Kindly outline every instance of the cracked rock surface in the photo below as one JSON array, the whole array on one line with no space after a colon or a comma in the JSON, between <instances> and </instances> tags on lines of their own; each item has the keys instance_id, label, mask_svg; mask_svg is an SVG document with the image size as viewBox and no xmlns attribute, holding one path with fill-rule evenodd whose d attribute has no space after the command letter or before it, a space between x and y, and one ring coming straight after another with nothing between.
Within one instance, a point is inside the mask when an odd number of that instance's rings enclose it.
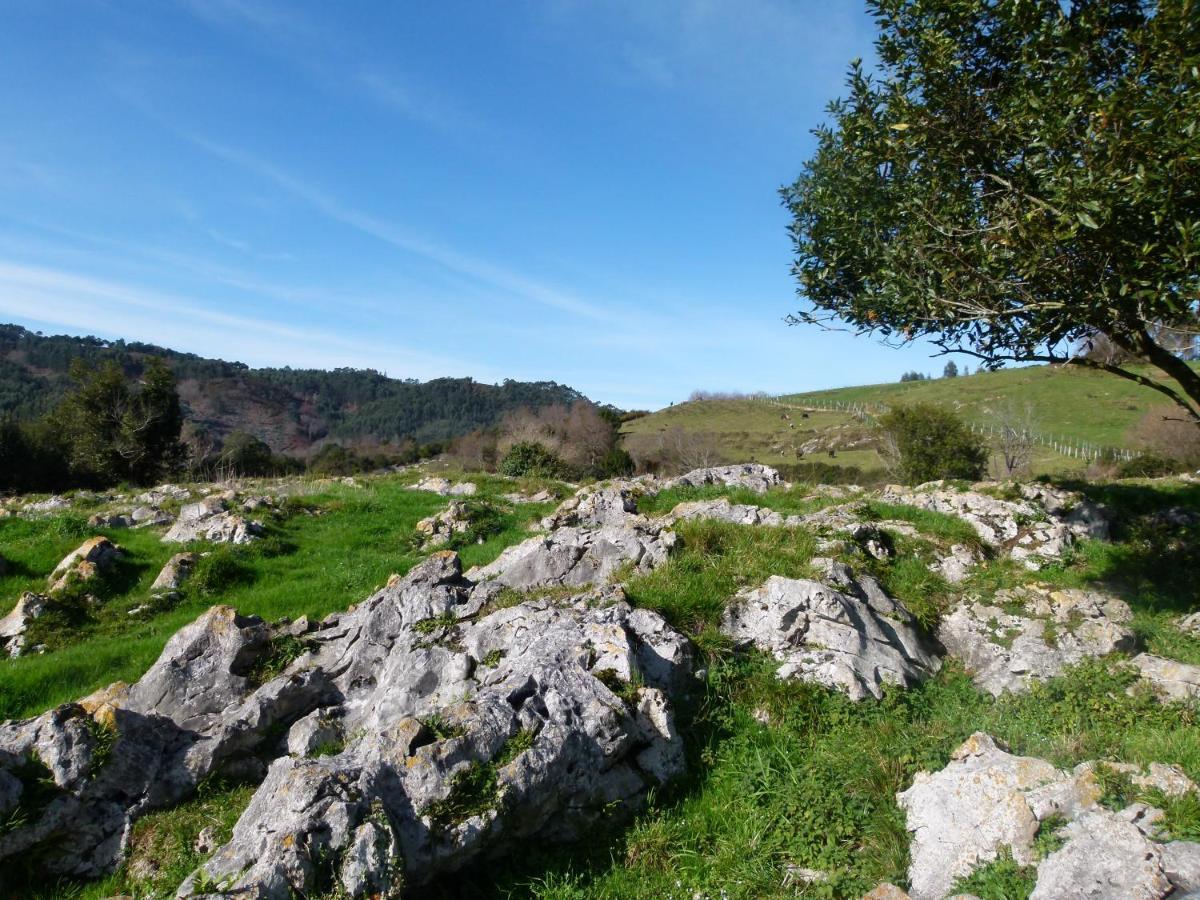
<instances>
[{"instance_id":1,"label":"cracked rock surface","mask_svg":"<svg viewBox=\"0 0 1200 900\"><path fill-rule=\"evenodd\" d=\"M112 869L123 855L134 818L185 799L209 773L235 772L263 779L228 843L180 889L180 896L198 895L210 885L256 897L287 897L312 890L321 860L351 896L383 891L400 882L419 884L487 852L499 852L531 840L572 840L613 810L634 808L650 789L683 771L682 747L674 726L669 694L690 683L691 645L653 612L631 609L619 588L593 590L561 603L533 600L488 613L495 589L464 579L456 554L439 552L347 613L331 616L317 626L298 621L285 632L299 641L300 652L279 675L262 667L283 633L227 607L214 607L171 638L156 664L133 686L118 685L31 719L0 724L0 816L21 805L30 767L44 766L54 781L53 796L22 825L0 836L0 860L38 848L49 872L92 878ZM333 742L335 753L310 758L301 754Z\"/></svg>"},{"instance_id":2,"label":"cracked rock surface","mask_svg":"<svg viewBox=\"0 0 1200 900\"><path fill-rule=\"evenodd\" d=\"M1038 866L1034 898L1164 898L1176 890L1187 891L1192 865L1200 865L1200 845L1163 842L1155 827L1163 813L1138 803L1116 813L1099 804L1103 792L1096 778L1096 767L1106 764L1128 776L1139 787L1158 789L1170 797L1196 792L1196 786L1177 767L1152 764L1146 769L1128 764L1084 763L1066 772L1039 758L1014 756L987 734L977 732L955 751L948 766L936 773L919 772L910 788L897 796L911 834L910 896L916 900L939 900L951 894L957 880L994 861L1006 847L1018 864ZM1034 839L1047 819L1062 845L1041 860L1035 850Z\"/></svg>"},{"instance_id":3,"label":"cracked rock surface","mask_svg":"<svg viewBox=\"0 0 1200 900\"><path fill-rule=\"evenodd\" d=\"M815 682L844 691L855 701L870 695L879 698L883 683L907 686L917 683L937 671L941 665L932 646L910 613L898 602L888 596L874 579L866 575L855 580L843 565L841 590L819 582L771 576L761 587L740 592L722 616L721 631L742 646L752 645L769 652L781 663L777 676Z\"/></svg>"},{"instance_id":4,"label":"cracked rock surface","mask_svg":"<svg viewBox=\"0 0 1200 900\"><path fill-rule=\"evenodd\" d=\"M220 543L245 544L255 540L262 532L262 525L229 510L226 500L221 497L213 496L183 507L176 521L161 539L165 542L184 543L199 540Z\"/></svg>"},{"instance_id":5,"label":"cracked rock surface","mask_svg":"<svg viewBox=\"0 0 1200 900\"><path fill-rule=\"evenodd\" d=\"M1005 691L1027 690L1032 683L1061 675L1066 667L1089 657L1134 649L1136 638L1129 625L1133 613L1125 602L1098 592L1031 587L999 591L991 603L963 602L941 621L936 635L949 654L961 660L977 686L997 697Z\"/></svg>"}]
</instances>

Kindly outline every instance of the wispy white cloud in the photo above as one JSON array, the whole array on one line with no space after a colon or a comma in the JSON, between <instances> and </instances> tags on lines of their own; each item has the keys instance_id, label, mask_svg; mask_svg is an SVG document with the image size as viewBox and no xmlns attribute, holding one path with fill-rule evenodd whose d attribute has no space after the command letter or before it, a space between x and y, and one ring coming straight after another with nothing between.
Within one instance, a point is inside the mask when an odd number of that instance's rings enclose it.
<instances>
[{"instance_id":1,"label":"wispy white cloud","mask_svg":"<svg viewBox=\"0 0 1200 900\"><path fill-rule=\"evenodd\" d=\"M234 358L258 365L305 365L330 368L342 366L371 367L423 378L469 373L481 378L497 377L480 364L416 350L390 342L381 344L342 337L327 327L306 327L264 318L220 311L195 298L154 291L108 279L0 260L0 315L104 334L151 341L178 349Z\"/></svg>"},{"instance_id":2,"label":"wispy white cloud","mask_svg":"<svg viewBox=\"0 0 1200 900\"><path fill-rule=\"evenodd\" d=\"M214 155L270 181L331 219L401 250L429 260L459 274L478 280L506 293L577 316L600 321L612 318L611 312L571 294L506 268L431 240L403 226L382 219L345 204L320 189L303 182L275 166L242 151L202 137L181 132L182 136Z\"/></svg>"}]
</instances>

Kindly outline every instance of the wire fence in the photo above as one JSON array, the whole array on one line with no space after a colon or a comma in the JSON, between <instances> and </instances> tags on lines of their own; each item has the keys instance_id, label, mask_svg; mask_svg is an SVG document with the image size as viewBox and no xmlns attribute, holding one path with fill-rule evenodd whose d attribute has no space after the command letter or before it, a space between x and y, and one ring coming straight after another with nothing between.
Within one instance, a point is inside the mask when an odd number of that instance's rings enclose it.
<instances>
[{"instance_id":1,"label":"wire fence","mask_svg":"<svg viewBox=\"0 0 1200 900\"><path fill-rule=\"evenodd\" d=\"M1119 461L1129 461L1141 455L1139 451L1087 442L1074 437L1044 433L1032 430L1021 431L1021 436L1033 444L1067 457L1089 461L1108 459ZM801 404L785 402L781 397L761 398L766 403L775 407L805 411L825 411L846 413L867 424L876 425L876 417L888 412L890 408L886 404L817 399L810 399ZM1005 434L1004 426L967 422L973 433L997 439Z\"/></svg>"}]
</instances>

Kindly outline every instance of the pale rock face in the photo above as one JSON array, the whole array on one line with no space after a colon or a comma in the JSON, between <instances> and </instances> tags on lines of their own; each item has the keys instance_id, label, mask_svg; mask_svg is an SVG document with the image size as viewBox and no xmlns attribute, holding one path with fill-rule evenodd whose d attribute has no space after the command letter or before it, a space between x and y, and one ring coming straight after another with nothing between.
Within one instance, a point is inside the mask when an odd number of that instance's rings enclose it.
<instances>
[{"instance_id":1,"label":"pale rock face","mask_svg":"<svg viewBox=\"0 0 1200 900\"><path fill-rule=\"evenodd\" d=\"M184 543L199 540L217 543L247 544L262 534L262 524L247 519L228 510L226 497L220 496L211 496L183 507L176 522L162 537L163 542Z\"/></svg>"},{"instance_id":2,"label":"pale rock face","mask_svg":"<svg viewBox=\"0 0 1200 900\"><path fill-rule=\"evenodd\" d=\"M151 507L158 507L168 500L176 500L181 501L190 499L192 493L184 488L170 484L162 484L134 497L132 502Z\"/></svg>"},{"instance_id":3,"label":"pale rock face","mask_svg":"<svg viewBox=\"0 0 1200 900\"><path fill-rule=\"evenodd\" d=\"M764 493L770 488L784 485L783 480L775 469L761 464L741 464L697 469L675 478L669 479L663 483L663 489L684 486L699 487L709 485L744 488L759 493Z\"/></svg>"},{"instance_id":4,"label":"pale rock face","mask_svg":"<svg viewBox=\"0 0 1200 900\"><path fill-rule=\"evenodd\" d=\"M1159 695L1169 700L1186 701L1200 696L1200 666L1191 665L1145 653L1134 656L1131 662L1140 672L1143 680Z\"/></svg>"},{"instance_id":5,"label":"pale rock face","mask_svg":"<svg viewBox=\"0 0 1200 900\"><path fill-rule=\"evenodd\" d=\"M638 516L637 498L644 492L642 485L627 481L618 480L595 487L587 486L562 502L555 511L541 521L541 527L546 530L552 530L562 527L591 527L614 526L619 527L631 524L645 524L645 519Z\"/></svg>"},{"instance_id":6,"label":"pale rock face","mask_svg":"<svg viewBox=\"0 0 1200 900\"><path fill-rule=\"evenodd\" d=\"M472 524L467 505L461 501L451 501L446 510L421 520L415 526L418 533L424 536L424 547L428 548L446 546L455 535L467 532Z\"/></svg>"},{"instance_id":7,"label":"pale rock face","mask_svg":"<svg viewBox=\"0 0 1200 900\"><path fill-rule=\"evenodd\" d=\"M388 891L399 882L417 886L487 853L511 852L534 841L573 840L585 835L599 818L637 807L650 789L682 772L683 757L668 697L691 680L691 646L657 614L629 608L616 588L562 602L532 601L480 615L495 591L464 579L455 554L438 553L355 608L319 624L297 623L285 631L302 634L306 649L281 674L261 684L258 667L282 632L226 607L215 607L175 635L146 675L131 687L119 685L32 719L0 724L0 813L20 802L21 782L8 774L35 753L49 768L62 793L39 816L0 839L0 860L38 848L50 873L92 878L110 870L122 857L133 819L186 798L203 778L215 772L248 771L275 756L232 837L205 866L205 879L189 878L179 896L195 896L206 883L220 882L248 896L284 898L314 889L314 858L335 860L335 877L351 893ZM480 807L458 821L442 801L482 774L486 790ZM98 756L96 723L115 732L111 755ZM334 755L303 756L326 744L327 728L346 744Z\"/></svg>"},{"instance_id":8,"label":"pale rock face","mask_svg":"<svg viewBox=\"0 0 1200 900\"><path fill-rule=\"evenodd\" d=\"M725 521L735 524L761 526L779 526L798 523L798 517L785 517L776 511L751 505L733 504L727 498L685 502L676 505L666 518L668 522L697 519Z\"/></svg>"},{"instance_id":9,"label":"pale rock face","mask_svg":"<svg viewBox=\"0 0 1200 900\"><path fill-rule=\"evenodd\" d=\"M520 504L538 504L552 502L555 498L555 494L548 490L544 489L533 494L526 494L518 492L509 493L502 495L503 499L511 503Z\"/></svg>"},{"instance_id":10,"label":"pale rock face","mask_svg":"<svg viewBox=\"0 0 1200 900\"><path fill-rule=\"evenodd\" d=\"M954 752L950 763L938 773L918 773L911 787L896 797L906 816L906 828L912 834L910 876L912 900L939 900L949 894L955 882L997 859L1001 850L1008 848L1017 864L1037 866L1037 886L1032 896L1041 900L1066 897L1145 898L1156 900L1187 886L1192 856L1189 847L1168 851L1174 845L1157 843L1155 823L1163 813L1138 804L1116 813L1097 804L1102 794L1094 775L1097 765L1108 765L1130 774L1136 785L1159 788L1172 797L1198 790L1178 768L1153 764L1147 770L1127 764L1085 763L1066 773L1041 759L1011 755L986 734L976 733ZM1042 821L1059 816L1067 822L1055 833L1066 842L1042 861L1037 858L1033 845Z\"/></svg>"},{"instance_id":11,"label":"pale rock face","mask_svg":"<svg viewBox=\"0 0 1200 900\"><path fill-rule=\"evenodd\" d=\"M38 515L55 512L70 508L71 501L63 497L55 495L45 500L27 504L23 507L23 511L28 514Z\"/></svg>"},{"instance_id":12,"label":"pale rock face","mask_svg":"<svg viewBox=\"0 0 1200 900\"><path fill-rule=\"evenodd\" d=\"M1068 667L1088 657L1129 650L1135 646L1135 635L1127 625L1133 614L1123 601L1097 592L1077 590L1056 590L1033 588L997 592L996 604L1008 601L1022 605L1021 613L1010 612L998 605L964 602L940 623L937 634L947 653L961 660L978 686L996 696L1006 691L1026 691L1032 683L1060 675Z\"/></svg>"},{"instance_id":13,"label":"pale rock face","mask_svg":"<svg viewBox=\"0 0 1200 900\"><path fill-rule=\"evenodd\" d=\"M763 586L739 593L722 617L721 631L742 646L752 645L771 653L781 664L779 678L796 678L840 689L856 701L870 695L880 698L883 683L910 687L937 671L940 663L932 647L907 609L891 598L868 575L856 580L847 575L841 592L819 582L771 576Z\"/></svg>"},{"instance_id":14,"label":"pale rock face","mask_svg":"<svg viewBox=\"0 0 1200 900\"><path fill-rule=\"evenodd\" d=\"M1181 618L1177 623L1180 630L1189 635L1200 638L1200 612L1195 612Z\"/></svg>"},{"instance_id":15,"label":"pale rock face","mask_svg":"<svg viewBox=\"0 0 1200 900\"><path fill-rule=\"evenodd\" d=\"M98 536L89 539L65 557L55 568L49 578L51 584L50 593L56 593L65 589L72 577L85 581L91 580L99 573L109 569L122 555L121 549L106 537Z\"/></svg>"},{"instance_id":16,"label":"pale rock face","mask_svg":"<svg viewBox=\"0 0 1200 900\"><path fill-rule=\"evenodd\" d=\"M1036 571L1046 562L1061 558L1062 553L1079 538L1108 539L1108 522L1105 510L1075 494L1041 485L1020 485L1019 490L1023 499L1019 501L1003 500L975 491L960 491L946 488L939 481L912 489L890 484L881 494L883 501L912 506L958 517L969 523L985 543L1019 560L1028 568Z\"/></svg>"},{"instance_id":17,"label":"pale rock face","mask_svg":"<svg viewBox=\"0 0 1200 900\"><path fill-rule=\"evenodd\" d=\"M471 482L451 483L448 479L429 475L413 486L413 490L428 491L444 496L470 496L475 494L478 489L477 485Z\"/></svg>"},{"instance_id":18,"label":"pale rock face","mask_svg":"<svg viewBox=\"0 0 1200 900\"><path fill-rule=\"evenodd\" d=\"M30 592L26 592L21 595L13 609L0 620L0 652L12 657L20 656L25 650L25 633L31 620L41 616L50 600L47 596Z\"/></svg>"},{"instance_id":19,"label":"pale rock face","mask_svg":"<svg viewBox=\"0 0 1200 900\"><path fill-rule=\"evenodd\" d=\"M199 559L198 554L185 552L176 554L166 563L151 586L151 593L161 593L178 590L191 574Z\"/></svg>"},{"instance_id":20,"label":"pale rock face","mask_svg":"<svg viewBox=\"0 0 1200 900\"><path fill-rule=\"evenodd\" d=\"M536 536L503 551L493 563L473 568L466 576L475 581L493 581L506 587L521 589L550 586L580 586L606 583L627 565L639 571L647 571L664 563L676 545L675 533L649 523L632 527L604 526L598 528L564 527L543 536Z\"/></svg>"}]
</instances>

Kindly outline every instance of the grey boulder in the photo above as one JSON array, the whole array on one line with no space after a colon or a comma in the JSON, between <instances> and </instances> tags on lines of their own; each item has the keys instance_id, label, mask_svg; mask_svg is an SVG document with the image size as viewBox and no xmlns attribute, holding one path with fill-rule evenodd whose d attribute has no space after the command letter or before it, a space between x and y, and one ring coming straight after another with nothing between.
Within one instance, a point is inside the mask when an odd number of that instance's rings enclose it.
<instances>
[{"instance_id":1,"label":"grey boulder","mask_svg":"<svg viewBox=\"0 0 1200 900\"><path fill-rule=\"evenodd\" d=\"M844 691L854 700L881 695L884 683L906 687L921 682L941 666L934 648L910 613L898 602L888 596L874 579L866 575L857 580L845 573L841 591L816 581L771 576L761 587L740 592L722 616L721 631L741 646L753 646L770 653L781 663L777 676L815 682Z\"/></svg>"},{"instance_id":2,"label":"grey boulder","mask_svg":"<svg viewBox=\"0 0 1200 900\"><path fill-rule=\"evenodd\" d=\"M668 480L663 483L663 490L682 486L699 487L712 485L735 488L743 488L758 493L764 493L771 488L783 485L783 480L775 469L764 465L751 463L744 464L720 466L696 469L685 474Z\"/></svg>"}]
</instances>

